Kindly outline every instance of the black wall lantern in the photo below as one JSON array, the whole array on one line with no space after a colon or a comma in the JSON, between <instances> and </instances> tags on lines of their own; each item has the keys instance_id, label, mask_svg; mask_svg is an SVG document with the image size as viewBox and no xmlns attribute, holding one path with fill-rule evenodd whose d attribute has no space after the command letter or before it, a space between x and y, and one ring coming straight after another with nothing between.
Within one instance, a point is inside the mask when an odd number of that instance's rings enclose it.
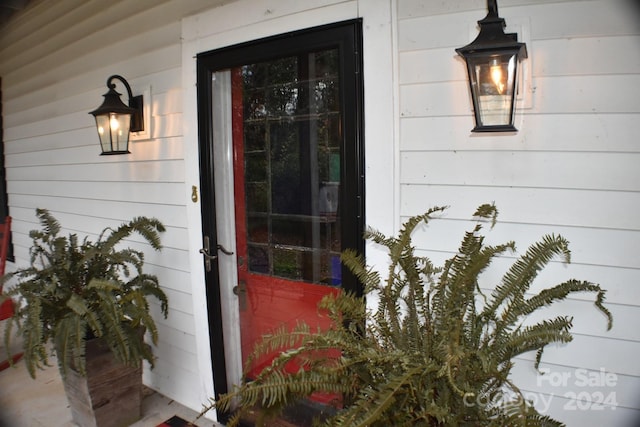
<instances>
[{"instance_id":1,"label":"black wall lantern","mask_svg":"<svg viewBox=\"0 0 640 427\"><path fill-rule=\"evenodd\" d=\"M102 150L102 155L123 154L131 153L128 148L129 140L129 132L136 132L144 130L143 114L143 96L139 95L134 97L129 84L124 78L118 75L112 75L107 79L108 92L104 94L104 101L102 105L89 113L95 116L96 124ZM120 98L121 94L115 90L114 78L120 80L126 88L128 94L129 104L128 106L123 103Z\"/></svg>"},{"instance_id":2,"label":"black wall lantern","mask_svg":"<svg viewBox=\"0 0 640 427\"><path fill-rule=\"evenodd\" d=\"M469 44L455 50L466 60L476 125L471 132L501 132L518 131L514 126L515 105L518 83L518 66L520 61L527 56L526 44L517 42L517 33L504 34L505 21L498 16L497 0L487 0L488 13L485 18L479 21L480 31L476 39Z\"/></svg>"}]
</instances>

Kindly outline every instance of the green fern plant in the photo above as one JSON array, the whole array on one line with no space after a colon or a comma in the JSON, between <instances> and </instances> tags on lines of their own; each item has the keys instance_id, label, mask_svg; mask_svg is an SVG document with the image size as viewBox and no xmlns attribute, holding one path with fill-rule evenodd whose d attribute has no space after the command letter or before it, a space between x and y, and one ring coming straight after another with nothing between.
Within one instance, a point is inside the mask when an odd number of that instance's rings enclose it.
<instances>
[{"instance_id":1,"label":"green fern plant","mask_svg":"<svg viewBox=\"0 0 640 427\"><path fill-rule=\"evenodd\" d=\"M498 210L492 205L481 205L474 215L478 221L473 229L465 234L457 253L438 268L428 258L417 255L411 239L414 229L445 209L437 207L407 221L397 237L387 237L376 231L367 231L367 238L387 248L390 262L386 280L382 280L379 273L367 267L363 257L353 252L343 254L342 260L364 285L364 297L345 293L327 296L320 302L320 312L332 319L333 327L318 332L302 324L293 330L281 329L264 337L254 351L255 356L278 349L283 352L255 378L245 380L231 392L213 401L202 413L215 408L224 412L236 410L228 425L237 425L247 411L260 406L264 420L280 414L285 408L320 391L338 395L335 413L322 421L325 426L554 426L560 423L537 412L509 377L515 355L536 351L536 368L547 344L571 342L572 318L563 315L533 324L524 322L528 315L578 292L595 293L595 305L606 317L610 329L613 317L603 305L605 291L595 284L585 281L569 280L535 294L530 294L530 287L539 272L556 257L570 263L568 243L562 236L546 235L516 260L488 295L480 287L481 274L495 258L515 252L514 241L495 246L485 244L482 229L486 222L495 225ZM367 296L377 303L377 309L369 312L365 300ZM284 367L294 362L303 368L290 374Z\"/></svg>"},{"instance_id":2,"label":"green fern plant","mask_svg":"<svg viewBox=\"0 0 640 427\"><path fill-rule=\"evenodd\" d=\"M71 367L85 375L85 344L87 339L97 337L104 339L118 361L132 366L144 359L153 364L153 355L150 347L141 338L142 331L148 331L153 343L157 343L158 331L150 312L148 297L158 298L165 319L168 312L168 301L155 276L143 273L144 256L143 252L117 246L125 239L134 233L140 234L155 250L161 250L160 233L165 230L161 222L153 218L137 217L115 229L105 228L94 243L86 237L80 242L76 234L60 237L61 225L46 209L36 209L42 229L29 232L33 242L30 251L30 266L5 275L2 282L15 283L5 294L17 301L15 313L5 331L5 341L7 349L14 330L23 340L25 364L31 376L35 377L37 369L49 366L50 351L56 350L60 372L64 377Z\"/></svg>"}]
</instances>

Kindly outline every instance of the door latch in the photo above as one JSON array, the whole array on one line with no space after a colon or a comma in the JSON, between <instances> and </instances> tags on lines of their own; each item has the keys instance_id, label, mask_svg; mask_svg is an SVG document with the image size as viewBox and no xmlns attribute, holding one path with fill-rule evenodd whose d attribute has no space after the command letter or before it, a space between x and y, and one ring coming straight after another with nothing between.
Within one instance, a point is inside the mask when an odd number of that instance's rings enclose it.
<instances>
[{"instance_id":1,"label":"door latch","mask_svg":"<svg viewBox=\"0 0 640 427\"><path fill-rule=\"evenodd\" d=\"M200 253L203 254L205 262L205 268L207 272L211 272L211 261L217 258L217 255L212 255L209 253L210 249L210 240L208 236L204 236L203 243L204 247L199 250Z\"/></svg>"},{"instance_id":2,"label":"door latch","mask_svg":"<svg viewBox=\"0 0 640 427\"><path fill-rule=\"evenodd\" d=\"M238 285L233 288L233 292L238 298L239 309L243 312L246 308L247 299L246 298L247 291L246 282L242 280L240 280Z\"/></svg>"}]
</instances>

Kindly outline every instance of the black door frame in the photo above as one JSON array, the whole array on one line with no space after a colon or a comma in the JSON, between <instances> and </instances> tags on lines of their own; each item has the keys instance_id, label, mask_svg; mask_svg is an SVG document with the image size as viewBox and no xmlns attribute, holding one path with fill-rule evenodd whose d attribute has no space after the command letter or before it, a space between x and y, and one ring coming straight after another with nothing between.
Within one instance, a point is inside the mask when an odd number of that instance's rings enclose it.
<instances>
[{"instance_id":1,"label":"black door frame","mask_svg":"<svg viewBox=\"0 0 640 427\"><path fill-rule=\"evenodd\" d=\"M343 129L341 169L341 182L344 187L339 202L341 211L351 213L341 217L343 247L353 249L364 255L363 233L365 225L364 196L364 141L362 57L362 19L356 19L288 33L197 54L197 101L202 230L203 236L209 236L212 248L217 248L215 189L213 178L214 165L213 142L212 79L213 73L250 63L265 61L304 52L329 48L339 48L341 60L340 70L342 121ZM212 365L216 398L229 391L226 374L226 364L224 350L223 319L221 306L219 271L217 262L213 262L211 272L205 272L206 292ZM355 277L343 268L343 289L362 295L362 287Z\"/></svg>"}]
</instances>

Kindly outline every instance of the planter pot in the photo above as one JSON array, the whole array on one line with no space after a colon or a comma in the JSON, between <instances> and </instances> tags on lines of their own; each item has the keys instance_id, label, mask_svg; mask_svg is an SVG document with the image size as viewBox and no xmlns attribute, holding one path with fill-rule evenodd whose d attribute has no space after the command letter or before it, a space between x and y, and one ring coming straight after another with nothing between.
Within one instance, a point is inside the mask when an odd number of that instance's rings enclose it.
<instances>
[{"instance_id":1,"label":"planter pot","mask_svg":"<svg viewBox=\"0 0 640 427\"><path fill-rule=\"evenodd\" d=\"M140 362L136 367L124 365L116 361L113 355L104 341L98 338L86 341L86 378L71 368L63 381L65 390L70 406L74 422L82 427L121 427L128 426L141 418L142 386L142 367Z\"/></svg>"}]
</instances>

